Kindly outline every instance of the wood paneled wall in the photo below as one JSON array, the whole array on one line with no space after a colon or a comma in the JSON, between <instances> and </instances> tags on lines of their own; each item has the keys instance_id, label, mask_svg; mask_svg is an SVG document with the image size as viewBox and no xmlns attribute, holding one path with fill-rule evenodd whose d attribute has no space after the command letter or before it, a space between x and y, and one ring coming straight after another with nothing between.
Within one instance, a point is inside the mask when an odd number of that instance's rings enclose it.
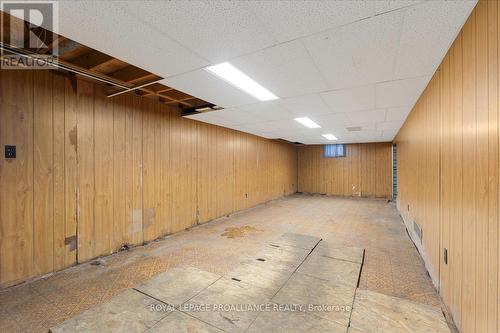
<instances>
[{"instance_id":1,"label":"wood paneled wall","mask_svg":"<svg viewBox=\"0 0 500 333\"><path fill-rule=\"evenodd\" d=\"M398 207L412 235L414 220L423 226L423 241L421 245L417 241L431 275L461 332L498 332L500 328L499 303L499 159L499 54L498 50L500 7L497 1L480 0L403 126L396 138L398 154ZM448 249L448 264L444 262L443 250Z\"/></svg>"},{"instance_id":2,"label":"wood paneled wall","mask_svg":"<svg viewBox=\"0 0 500 333\"><path fill-rule=\"evenodd\" d=\"M392 194L392 166L391 143L367 143L363 144L346 144L346 158L323 158L323 145L302 146L298 150L298 161L299 183L298 191L303 192L335 195L373 197L380 197L389 198Z\"/></svg>"},{"instance_id":3,"label":"wood paneled wall","mask_svg":"<svg viewBox=\"0 0 500 333\"><path fill-rule=\"evenodd\" d=\"M177 110L155 100L124 94L111 99L107 98L104 87L79 80L74 87L68 78L46 71L9 70L0 72L0 146L12 144L17 146L17 159L0 158L0 285L5 286L116 251L124 244L136 245L278 197L297 192L297 154L296 147L243 133L194 121L180 117Z\"/></svg>"}]
</instances>

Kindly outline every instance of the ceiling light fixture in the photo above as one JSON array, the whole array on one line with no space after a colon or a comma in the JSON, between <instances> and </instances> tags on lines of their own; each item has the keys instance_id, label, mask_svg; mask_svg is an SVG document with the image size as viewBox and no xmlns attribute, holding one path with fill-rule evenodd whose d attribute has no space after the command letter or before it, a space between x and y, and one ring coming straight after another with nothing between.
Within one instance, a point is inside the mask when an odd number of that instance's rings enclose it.
<instances>
[{"instance_id":1,"label":"ceiling light fixture","mask_svg":"<svg viewBox=\"0 0 500 333\"><path fill-rule=\"evenodd\" d=\"M294 120L309 128L320 128L321 126L316 123L309 118L307 117L300 117L298 118L294 118Z\"/></svg>"},{"instance_id":2,"label":"ceiling light fixture","mask_svg":"<svg viewBox=\"0 0 500 333\"><path fill-rule=\"evenodd\" d=\"M337 140L337 136L336 138L333 134L329 133L330 134L322 134L322 136L331 141Z\"/></svg>"},{"instance_id":3,"label":"ceiling light fixture","mask_svg":"<svg viewBox=\"0 0 500 333\"><path fill-rule=\"evenodd\" d=\"M228 82L261 101L265 101L274 100L279 98L268 90L252 79L235 67L228 62L224 62L216 65L206 67L205 70L219 77Z\"/></svg>"}]
</instances>

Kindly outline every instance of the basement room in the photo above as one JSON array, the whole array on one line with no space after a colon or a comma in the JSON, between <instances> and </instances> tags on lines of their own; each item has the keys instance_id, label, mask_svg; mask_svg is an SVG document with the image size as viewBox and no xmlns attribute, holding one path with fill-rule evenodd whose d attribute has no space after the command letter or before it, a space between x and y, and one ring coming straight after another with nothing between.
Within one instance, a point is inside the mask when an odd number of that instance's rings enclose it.
<instances>
[{"instance_id":1,"label":"basement room","mask_svg":"<svg viewBox=\"0 0 500 333\"><path fill-rule=\"evenodd\" d=\"M0 332L190 333L277 332L382 333L500 333L500 2L489 0L0 0Z\"/></svg>"}]
</instances>

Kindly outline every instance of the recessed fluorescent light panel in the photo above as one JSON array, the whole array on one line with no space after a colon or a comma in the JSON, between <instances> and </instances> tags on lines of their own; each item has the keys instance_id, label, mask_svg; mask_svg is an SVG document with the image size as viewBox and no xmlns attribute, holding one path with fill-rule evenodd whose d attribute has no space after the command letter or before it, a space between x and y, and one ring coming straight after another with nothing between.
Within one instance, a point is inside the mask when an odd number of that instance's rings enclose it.
<instances>
[{"instance_id":1,"label":"recessed fluorescent light panel","mask_svg":"<svg viewBox=\"0 0 500 333\"><path fill-rule=\"evenodd\" d=\"M309 128L318 128L322 127L307 117L301 117L299 118L295 118L294 120Z\"/></svg>"},{"instance_id":2,"label":"recessed fluorescent light panel","mask_svg":"<svg viewBox=\"0 0 500 333\"><path fill-rule=\"evenodd\" d=\"M323 134L322 136L327 139L331 141L337 140L337 136L336 138L333 134Z\"/></svg>"},{"instance_id":3,"label":"recessed fluorescent light panel","mask_svg":"<svg viewBox=\"0 0 500 333\"><path fill-rule=\"evenodd\" d=\"M204 68L211 73L221 78L261 101L266 101L278 99L278 97L272 93L228 62L222 63Z\"/></svg>"}]
</instances>

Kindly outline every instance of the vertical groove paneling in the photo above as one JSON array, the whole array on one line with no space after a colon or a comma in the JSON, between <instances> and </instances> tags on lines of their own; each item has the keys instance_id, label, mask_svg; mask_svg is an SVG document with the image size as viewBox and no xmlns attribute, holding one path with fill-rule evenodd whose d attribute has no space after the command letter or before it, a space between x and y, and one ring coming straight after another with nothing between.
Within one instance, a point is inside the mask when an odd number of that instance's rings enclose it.
<instances>
[{"instance_id":1,"label":"vertical groove paneling","mask_svg":"<svg viewBox=\"0 0 500 333\"><path fill-rule=\"evenodd\" d=\"M78 262L84 262L94 257L95 242L96 242L95 226L94 193L95 195L94 152L94 85L85 81L78 81L77 116L77 175L78 183L77 220Z\"/></svg>"},{"instance_id":2,"label":"vertical groove paneling","mask_svg":"<svg viewBox=\"0 0 500 333\"><path fill-rule=\"evenodd\" d=\"M47 71L36 71L34 74L34 111L33 123L34 125L34 149L33 164L37 166L34 169L34 190L33 197L34 209L33 213L34 219L33 229L34 241L34 253L43 255L34 255L34 270L33 274L40 275L54 270L54 201L53 148L53 117L52 82L53 76Z\"/></svg>"},{"instance_id":3,"label":"vertical groove paneling","mask_svg":"<svg viewBox=\"0 0 500 333\"><path fill-rule=\"evenodd\" d=\"M204 123L198 123L198 140L197 144L198 160L198 186L197 190L198 196L198 219L200 223L206 222L218 216L216 210L217 195L216 176L217 160L210 157L215 155L217 146L214 144L216 136L217 127Z\"/></svg>"},{"instance_id":4,"label":"vertical groove paneling","mask_svg":"<svg viewBox=\"0 0 500 333\"><path fill-rule=\"evenodd\" d=\"M47 71L2 71L0 78L0 144L17 144L17 158L13 160L0 159L0 286L5 286L119 250L124 245L137 245L278 197L297 192L297 150L293 146L180 117L179 110L152 99L126 94L109 99L105 87L82 80L75 80Z\"/></svg>"},{"instance_id":5,"label":"vertical groove paneling","mask_svg":"<svg viewBox=\"0 0 500 333\"><path fill-rule=\"evenodd\" d=\"M390 198L392 193L392 156L391 143L368 143L364 144L346 144L346 157L340 158L323 158L323 145L301 146L298 150L298 173L299 185L298 190L301 192L318 193L332 195L375 197Z\"/></svg>"},{"instance_id":6,"label":"vertical groove paneling","mask_svg":"<svg viewBox=\"0 0 500 333\"><path fill-rule=\"evenodd\" d=\"M53 99L53 176L54 180L53 191L53 206L54 211L53 215L54 225L54 244L53 248L54 254L54 270L60 269L66 266L66 257L71 253L65 243L66 234L65 225L65 121L65 80L63 76L59 75L54 75L53 80L53 89L52 93Z\"/></svg>"},{"instance_id":7,"label":"vertical groove paneling","mask_svg":"<svg viewBox=\"0 0 500 333\"><path fill-rule=\"evenodd\" d=\"M476 272L475 315L476 319L475 328L476 332L487 332L488 318L487 319L488 283L488 217L489 219L488 198L488 171L489 167L488 158L488 126L488 81L488 42L487 35L488 31L487 2L482 0L476 7L476 85L476 178L476 199L475 218L476 240Z\"/></svg>"},{"instance_id":8,"label":"vertical groove paneling","mask_svg":"<svg viewBox=\"0 0 500 333\"><path fill-rule=\"evenodd\" d=\"M126 148L127 143L126 136L126 114L127 102L131 99L127 93L114 98L113 109L113 198L113 206L112 245L112 249L118 249L122 244L131 243L128 234L128 218L126 204L126 171L128 167L126 157Z\"/></svg>"},{"instance_id":9,"label":"vertical groove paneling","mask_svg":"<svg viewBox=\"0 0 500 333\"><path fill-rule=\"evenodd\" d=\"M17 159L0 159L0 245L0 281L13 281L33 275L33 193L33 114L33 72L27 71L2 71L1 80L12 84L0 84L0 146L9 145L17 145Z\"/></svg>"},{"instance_id":10,"label":"vertical groove paneling","mask_svg":"<svg viewBox=\"0 0 500 333\"><path fill-rule=\"evenodd\" d=\"M77 204L78 200L77 163L77 96L70 81L65 79L65 120L65 141L64 145L65 157L64 163L65 183L65 243L65 266L74 265L77 261L77 214L78 208Z\"/></svg>"},{"instance_id":11,"label":"vertical groove paneling","mask_svg":"<svg viewBox=\"0 0 500 333\"><path fill-rule=\"evenodd\" d=\"M160 194L159 189L159 170L160 166L159 163L161 156L160 146L161 142L161 134L158 126L161 122L157 118L159 111L154 100L148 99L142 100L143 123L143 149L144 147L142 165L143 185L145 189L143 195L143 211L142 215L143 223L143 233L145 241L150 241L156 238L159 221L156 217L156 213L159 212L159 199Z\"/></svg>"},{"instance_id":12,"label":"vertical groove paneling","mask_svg":"<svg viewBox=\"0 0 500 333\"><path fill-rule=\"evenodd\" d=\"M440 85L441 126L441 144L440 149L441 159L440 172L441 176L440 199L441 203L440 218L441 222L439 235L442 248L450 249L450 225L455 222L451 219L452 211L452 197L453 193L452 188L453 179L452 168L452 161L451 154L453 153L452 144L451 126L452 122L451 117L451 109L450 105L451 100L450 87L450 67L451 60L446 57L440 67ZM442 265L440 271L440 285L441 295L445 298L449 298L450 289L443 287L449 285L450 278L449 265Z\"/></svg>"},{"instance_id":13,"label":"vertical groove paneling","mask_svg":"<svg viewBox=\"0 0 500 333\"><path fill-rule=\"evenodd\" d=\"M498 157L498 1L487 1L487 16L488 25L487 29L488 53L488 132L488 195L487 258L486 266L487 270L486 274L487 278L487 332L491 333L498 332L498 299L498 203L498 183L499 179L498 174L499 170Z\"/></svg>"},{"instance_id":14,"label":"vertical groove paneling","mask_svg":"<svg viewBox=\"0 0 500 333\"><path fill-rule=\"evenodd\" d=\"M422 246L417 242L431 276L461 332L498 332L499 322L498 292L499 288L498 270L499 260L498 249L499 165L498 98L499 94L498 41L499 6L496 1L480 0L447 54L436 73L411 112L395 140L398 146L398 207L410 233L413 237L413 221L423 225L424 240ZM443 258L444 248L448 249L448 263ZM441 167L438 175L432 172L437 164ZM434 102L437 95L440 102ZM433 236L437 231L439 238Z\"/></svg>"},{"instance_id":15,"label":"vertical groove paneling","mask_svg":"<svg viewBox=\"0 0 500 333\"><path fill-rule=\"evenodd\" d=\"M114 219L113 214L114 209L113 205L114 201L113 180L113 105L111 100L106 97L106 93L103 87L95 86L95 103L94 107L95 113L94 129L95 141L94 157L95 187L95 198L94 202L95 206L95 246L93 256L105 255L111 253L113 248L112 244L113 226Z\"/></svg>"}]
</instances>

